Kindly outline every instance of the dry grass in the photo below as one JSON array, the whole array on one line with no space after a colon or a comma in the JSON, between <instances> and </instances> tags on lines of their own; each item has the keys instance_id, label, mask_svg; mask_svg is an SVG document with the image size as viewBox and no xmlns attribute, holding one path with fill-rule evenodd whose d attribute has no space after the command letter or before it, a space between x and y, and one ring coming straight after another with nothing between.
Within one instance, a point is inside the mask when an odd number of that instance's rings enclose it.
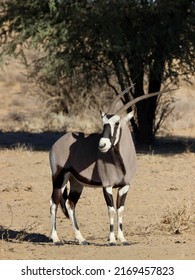
<instances>
[{"instance_id":1,"label":"dry grass","mask_svg":"<svg viewBox=\"0 0 195 280\"><path fill-rule=\"evenodd\" d=\"M23 151L27 152L26 151L32 152L33 150L33 146L29 144L23 143L16 143L16 144L12 146L12 150L19 151L19 152Z\"/></svg>"},{"instance_id":2,"label":"dry grass","mask_svg":"<svg viewBox=\"0 0 195 280\"><path fill-rule=\"evenodd\" d=\"M109 104L112 94L106 87L104 90L97 88L93 90L90 95L84 90L81 92L72 92L71 94L67 93L70 98L63 97L64 107L68 114L64 112L56 112L56 106L58 109L60 99L58 98L47 95L44 89L40 89L35 83L27 79L25 70L19 62L13 61L5 70L5 72L0 71L0 84L2 96L2 102L0 106L0 125L1 131L26 131L31 132L56 131L79 130L89 132L100 130L101 125L100 120L99 109L105 109Z\"/></svg>"}]
</instances>

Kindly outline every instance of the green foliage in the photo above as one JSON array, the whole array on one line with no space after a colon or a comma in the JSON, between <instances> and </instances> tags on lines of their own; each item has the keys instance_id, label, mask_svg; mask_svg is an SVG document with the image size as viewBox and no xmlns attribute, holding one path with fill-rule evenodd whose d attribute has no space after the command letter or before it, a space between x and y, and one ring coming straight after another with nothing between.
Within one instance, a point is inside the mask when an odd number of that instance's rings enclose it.
<instances>
[{"instance_id":1,"label":"green foliage","mask_svg":"<svg viewBox=\"0 0 195 280\"><path fill-rule=\"evenodd\" d=\"M71 0L13 0L1 5L0 31L1 45L1 55L22 55L25 48L34 48L39 50L44 54L33 62L33 74L46 83L57 85L67 78L78 87L87 87L96 83L107 82L117 93L118 85L123 89L132 82L136 83L135 90L132 95L136 96L144 94L144 75L147 76L148 87L150 92L159 90L161 84L169 78L176 82L179 75L188 75L194 73L195 65L194 49L195 45L195 0L123 0L119 1L113 0L106 1L100 0L85 0L81 1ZM142 125L150 128L150 134L154 133L154 122L157 99L147 100L148 106L138 105L138 117L137 130L141 129ZM127 96L124 102L129 101Z\"/></svg>"},{"instance_id":2,"label":"green foliage","mask_svg":"<svg viewBox=\"0 0 195 280\"><path fill-rule=\"evenodd\" d=\"M124 88L129 82L129 76L136 82L143 71L143 66L151 69L156 59L167 62L163 78L171 77L175 78L183 69L183 73L192 72L194 68L194 44L195 40L194 23L194 1L185 1L181 0L175 1L100 1L57 1L53 0L33 1L22 1L16 0L7 2L4 6L0 22L1 32L1 40L4 54L19 54L24 47L40 48L47 53L47 57L42 57L42 63L35 63L37 73L44 68L44 73L49 75L48 81L56 82L67 74L71 76L83 73L83 81L94 82L94 78L110 78L113 74L117 75L120 85ZM155 72L162 71L157 66ZM134 70L135 64L138 69Z\"/></svg>"}]
</instances>

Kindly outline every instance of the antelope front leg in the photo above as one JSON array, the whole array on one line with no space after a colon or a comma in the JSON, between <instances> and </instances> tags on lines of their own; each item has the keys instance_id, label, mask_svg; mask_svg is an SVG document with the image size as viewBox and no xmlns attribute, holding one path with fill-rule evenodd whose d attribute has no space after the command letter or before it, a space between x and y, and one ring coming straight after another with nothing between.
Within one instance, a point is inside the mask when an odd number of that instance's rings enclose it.
<instances>
[{"instance_id":1,"label":"antelope front leg","mask_svg":"<svg viewBox=\"0 0 195 280\"><path fill-rule=\"evenodd\" d=\"M112 245L116 245L116 241L114 231L114 218L115 212L113 199L112 192L112 187L106 187L108 188L103 188L103 191L106 203L108 208L109 220L110 225L109 238L109 244Z\"/></svg>"},{"instance_id":2,"label":"antelope front leg","mask_svg":"<svg viewBox=\"0 0 195 280\"><path fill-rule=\"evenodd\" d=\"M124 206L126 197L129 189L129 185L125 185L125 186L118 189L117 200L117 208L118 226L118 230L117 239L124 245L129 245L129 244L124 237L123 232L122 218L122 214L124 210Z\"/></svg>"}]
</instances>

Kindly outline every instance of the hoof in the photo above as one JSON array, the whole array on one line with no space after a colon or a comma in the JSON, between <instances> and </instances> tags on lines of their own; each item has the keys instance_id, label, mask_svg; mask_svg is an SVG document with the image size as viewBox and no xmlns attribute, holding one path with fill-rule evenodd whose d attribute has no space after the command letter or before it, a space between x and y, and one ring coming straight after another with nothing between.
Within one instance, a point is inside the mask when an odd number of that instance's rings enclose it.
<instances>
[{"instance_id":1,"label":"hoof","mask_svg":"<svg viewBox=\"0 0 195 280\"><path fill-rule=\"evenodd\" d=\"M124 246L129 246L130 244L130 243L126 241L121 244Z\"/></svg>"},{"instance_id":2,"label":"hoof","mask_svg":"<svg viewBox=\"0 0 195 280\"><path fill-rule=\"evenodd\" d=\"M90 245L88 244L90 243L85 240L81 242L80 245Z\"/></svg>"},{"instance_id":3,"label":"hoof","mask_svg":"<svg viewBox=\"0 0 195 280\"><path fill-rule=\"evenodd\" d=\"M62 246L63 244L63 242L61 241L56 241L58 242L54 242L52 243L56 246Z\"/></svg>"},{"instance_id":4,"label":"hoof","mask_svg":"<svg viewBox=\"0 0 195 280\"><path fill-rule=\"evenodd\" d=\"M116 243L115 242L111 242L110 241L109 246L116 246Z\"/></svg>"}]
</instances>

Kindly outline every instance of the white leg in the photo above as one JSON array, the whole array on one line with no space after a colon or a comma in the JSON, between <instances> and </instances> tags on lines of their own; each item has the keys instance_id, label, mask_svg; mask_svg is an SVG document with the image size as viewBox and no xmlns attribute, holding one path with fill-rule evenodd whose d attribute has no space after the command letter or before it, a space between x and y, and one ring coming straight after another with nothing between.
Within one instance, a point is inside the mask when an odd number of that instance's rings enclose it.
<instances>
[{"instance_id":1,"label":"white leg","mask_svg":"<svg viewBox=\"0 0 195 280\"><path fill-rule=\"evenodd\" d=\"M117 208L118 223L118 228L117 239L124 244L127 243L126 239L124 238L122 226L122 213L124 210L124 206L121 206L118 210Z\"/></svg>"},{"instance_id":2,"label":"white leg","mask_svg":"<svg viewBox=\"0 0 195 280\"><path fill-rule=\"evenodd\" d=\"M110 245L115 245L116 243L116 241L114 231L114 221L115 211L114 207L112 207L108 206L109 220L110 225L109 240Z\"/></svg>"},{"instance_id":3,"label":"white leg","mask_svg":"<svg viewBox=\"0 0 195 280\"><path fill-rule=\"evenodd\" d=\"M75 235L76 240L82 245L87 245L88 243L84 238L81 233L78 226L76 219L75 212L75 208L77 203L79 199L83 189L83 185L82 185L78 182L72 176L70 179L70 191L68 197L68 198L66 201L66 208L68 212L68 215L70 219Z\"/></svg>"},{"instance_id":4,"label":"white leg","mask_svg":"<svg viewBox=\"0 0 195 280\"><path fill-rule=\"evenodd\" d=\"M56 219L57 205L52 201L54 200L50 199L50 209L51 225L51 238L53 241L53 243L59 243L60 241L57 234L56 227Z\"/></svg>"},{"instance_id":5,"label":"white leg","mask_svg":"<svg viewBox=\"0 0 195 280\"><path fill-rule=\"evenodd\" d=\"M116 245L116 241L114 231L114 218L115 212L113 200L112 191L112 187L106 187L108 188L103 188L103 191L106 203L108 208L109 222L109 227L110 225L109 232L109 244L112 245Z\"/></svg>"},{"instance_id":6,"label":"white leg","mask_svg":"<svg viewBox=\"0 0 195 280\"><path fill-rule=\"evenodd\" d=\"M126 240L123 234L123 225L122 216L124 209L125 200L127 195L127 193L129 189L129 185L126 185L118 190L117 201L117 212L118 224L117 228L118 232L117 234L117 238L123 245L127 245L129 244Z\"/></svg>"},{"instance_id":7,"label":"white leg","mask_svg":"<svg viewBox=\"0 0 195 280\"><path fill-rule=\"evenodd\" d=\"M87 242L82 235L80 231L76 220L75 213L75 209L73 207L72 208L69 200L68 198L66 202L66 206L68 213L69 217L71 221L72 225L75 235L76 240L80 243L79 244L83 245L87 245L88 244Z\"/></svg>"}]
</instances>

